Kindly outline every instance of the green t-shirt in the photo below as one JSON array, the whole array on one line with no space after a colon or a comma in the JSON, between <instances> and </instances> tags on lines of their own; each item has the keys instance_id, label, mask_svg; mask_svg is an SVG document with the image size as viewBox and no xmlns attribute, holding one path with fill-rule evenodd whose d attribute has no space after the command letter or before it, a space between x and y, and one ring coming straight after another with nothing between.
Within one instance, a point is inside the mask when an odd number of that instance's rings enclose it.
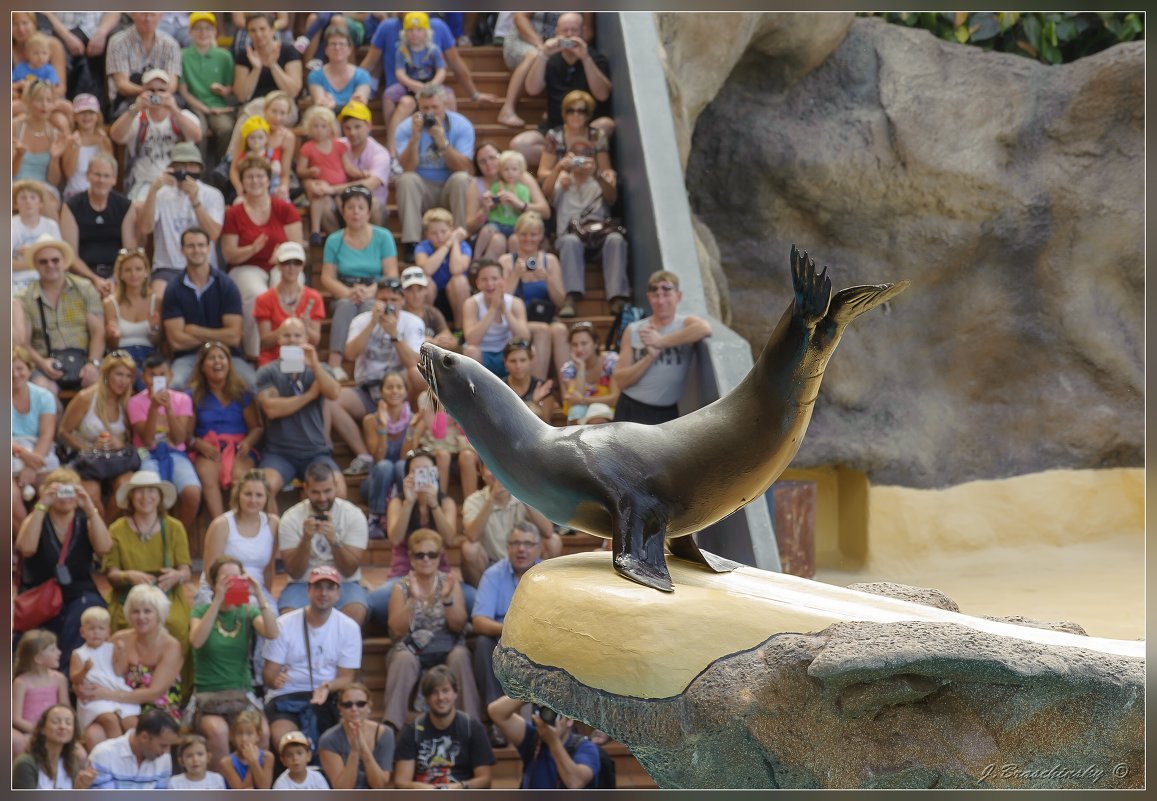
<instances>
[{"instance_id":1,"label":"green t-shirt","mask_svg":"<svg viewBox=\"0 0 1157 801\"><path fill-rule=\"evenodd\" d=\"M487 218L488 222L512 226L516 223L521 213L514 208L501 203L493 206ZM513 187L513 192L522 203L528 203L530 198L529 188L524 184L520 182ZM494 182L490 189L490 194L496 194L504 188L502 182Z\"/></svg>"},{"instance_id":2,"label":"green t-shirt","mask_svg":"<svg viewBox=\"0 0 1157 801\"><path fill-rule=\"evenodd\" d=\"M193 650L194 666L194 686L196 692L213 692L232 689L251 689L253 682L249 661L249 641L256 635L251 622L262 613L255 605L220 610L204 645ZM201 619L211 604L203 603L195 606L192 612L192 618Z\"/></svg>"},{"instance_id":3,"label":"green t-shirt","mask_svg":"<svg viewBox=\"0 0 1157 801\"><path fill-rule=\"evenodd\" d=\"M222 108L230 105L228 100L211 91L210 87L213 82L228 86L232 86L234 75L234 61L229 51L219 47L211 47L202 55L194 46L188 46L181 51L182 71L180 81L189 88L191 94L210 108Z\"/></svg>"}]
</instances>

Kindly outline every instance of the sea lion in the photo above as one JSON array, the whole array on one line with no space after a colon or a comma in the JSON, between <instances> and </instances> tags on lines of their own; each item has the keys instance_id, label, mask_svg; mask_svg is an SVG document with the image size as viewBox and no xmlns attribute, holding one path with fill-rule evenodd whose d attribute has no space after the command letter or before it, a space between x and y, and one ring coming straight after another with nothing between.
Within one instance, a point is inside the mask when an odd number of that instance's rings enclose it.
<instances>
[{"instance_id":1,"label":"sea lion","mask_svg":"<svg viewBox=\"0 0 1157 801\"><path fill-rule=\"evenodd\" d=\"M700 410L658 426L622 423L556 428L539 420L506 384L476 361L426 343L421 348L418 368L439 400L464 430L474 448L510 493L559 524L613 540L613 567L626 578L663 591L674 590L663 554L666 541L673 554L723 573L737 564L700 550L691 535L731 514L765 492L796 455L811 416L825 368L846 326L861 314L903 292L909 282L847 288L833 296L826 268L817 275L814 262L792 245L791 268L795 296L749 374L732 392Z\"/></svg>"}]
</instances>

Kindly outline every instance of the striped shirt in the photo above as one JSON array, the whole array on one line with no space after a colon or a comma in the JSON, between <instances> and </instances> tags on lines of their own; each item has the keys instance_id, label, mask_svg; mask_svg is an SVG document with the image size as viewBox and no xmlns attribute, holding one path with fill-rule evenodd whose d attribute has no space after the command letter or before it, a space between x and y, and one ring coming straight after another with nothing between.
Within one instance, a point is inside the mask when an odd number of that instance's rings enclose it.
<instances>
[{"instance_id":1,"label":"striped shirt","mask_svg":"<svg viewBox=\"0 0 1157 801\"><path fill-rule=\"evenodd\" d=\"M92 789L167 789L172 775L171 756L167 751L155 760L140 762L132 751L130 743L135 734L135 729L130 729L122 736L102 742L95 746L90 756L90 762L98 774L91 785Z\"/></svg>"}]
</instances>

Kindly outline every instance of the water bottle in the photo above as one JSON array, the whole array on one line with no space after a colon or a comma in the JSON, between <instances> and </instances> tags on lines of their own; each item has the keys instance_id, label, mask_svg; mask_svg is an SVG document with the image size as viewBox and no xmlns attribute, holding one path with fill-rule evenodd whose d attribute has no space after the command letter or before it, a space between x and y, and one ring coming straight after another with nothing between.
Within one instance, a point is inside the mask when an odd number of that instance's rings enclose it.
<instances>
[{"instance_id":1,"label":"water bottle","mask_svg":"<svg viewBox=\"0 0 1157 801\"><path fill-rule=\"evenodd\" d=\"M111 450L111 434L107 431L103 431L98 435L96 449L106 454Z\"/></svg>"}]
</instances>

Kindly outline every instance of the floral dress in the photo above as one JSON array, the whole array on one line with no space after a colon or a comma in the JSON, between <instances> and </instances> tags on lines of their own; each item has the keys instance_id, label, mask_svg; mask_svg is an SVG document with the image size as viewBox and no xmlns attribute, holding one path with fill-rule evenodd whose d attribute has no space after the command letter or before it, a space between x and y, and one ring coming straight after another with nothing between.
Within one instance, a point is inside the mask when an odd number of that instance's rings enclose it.
<instances>
[{"instance_id":1,"label":"floral dress","mask_svg":"<svg viewBox=\"0 0 1157 801\"><path fill-rule=\"evenodd\" d=\"M140 704L142 713L152 709L160 709L166 711L179 722L181 718L181 680L179 674L170 687L154 701ZM154 668L137 663L129 666L125 676L126 683L132 690L151 686Z\"/></svg>"}]
</instances>

